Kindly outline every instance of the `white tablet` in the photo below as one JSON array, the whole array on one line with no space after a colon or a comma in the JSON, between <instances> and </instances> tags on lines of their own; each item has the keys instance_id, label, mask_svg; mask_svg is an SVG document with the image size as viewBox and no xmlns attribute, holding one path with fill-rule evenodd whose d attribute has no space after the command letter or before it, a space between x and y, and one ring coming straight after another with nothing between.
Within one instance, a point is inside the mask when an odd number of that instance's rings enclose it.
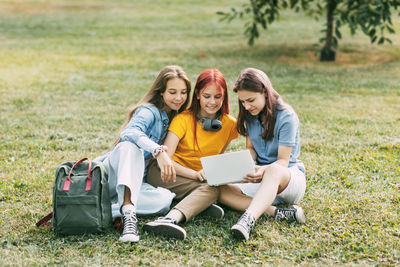
<instances>
[{"instance_id":1,"label":"white tablet","mask_svg":"<svg viewBox=\"0 0 400 267\"><path fill-rule=\"evenodd\" d=\"M242 150L244 151L239 151L200 158L207 181L209 185L216 186L226 184L241 182L246 175L247 174L255 172L254 167L254 161L252 158L249 150Z\"/></svg>"}]
</instances>

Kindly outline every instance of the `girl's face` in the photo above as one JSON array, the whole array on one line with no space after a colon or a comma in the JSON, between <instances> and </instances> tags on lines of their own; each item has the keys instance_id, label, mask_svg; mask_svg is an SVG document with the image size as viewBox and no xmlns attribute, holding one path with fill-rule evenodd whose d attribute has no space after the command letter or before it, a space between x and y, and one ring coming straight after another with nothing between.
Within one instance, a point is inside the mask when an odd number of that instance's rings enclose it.
<instances>
[{"instance_id":1,"label":"girl's face","mask_svg":"<svg viewBox=\"0 0 400 267\"><path fill-rule=\"evenodd\" d=\"M266 103L265 94L265 93L254 92L243 89L237 92L240 104L252 115L254 116L259 114L264 108Z\"/></svg>"},{"instance_id":2,"label":"girl's face","mask_svg":"<svg viewBox=\"0 0 400 267\"><path fill-rule=\"evenodd\" d=\"M206 87L200 90L200 92L197 98L199 100L201 109L200 114L201 117L207 117L211 119L215 119L216 115L216 114L220 109L222 107L223 101L224 99L222 90L220 90L215 84L211 84Z\"/></svg>"},{"instance_id":3,"label":"girl's face","mask_svg":"<svg viewBox=\"0 0 400 267\"><path fill-rule=\"evenodd\" d=\"M173 78L169 80L168 80L166 84L166 89L164 93L161 93L162 96L165 104L165 109L168 113L172 110L179 110L185 102L187 98L187 89L186 84L183 79L177 78Z\"/></svg>"}]
</instances>

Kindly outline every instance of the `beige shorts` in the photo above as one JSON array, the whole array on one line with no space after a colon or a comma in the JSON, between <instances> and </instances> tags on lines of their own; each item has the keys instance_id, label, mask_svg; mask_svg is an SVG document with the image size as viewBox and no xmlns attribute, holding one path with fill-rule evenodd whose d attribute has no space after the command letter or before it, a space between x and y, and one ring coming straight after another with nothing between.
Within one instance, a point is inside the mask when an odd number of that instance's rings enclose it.
<instances>
[{"instance_id":1,"label":"beige shorts","mask_svg":"<svg viewBox=\"0 0 400 267\"><path fill-rule=\"evenodd\" d=\"M293 166L289 168L291 178L287 187L280 193L276 197L272 205L287 204L296 204L301 201L304 196L306 187L306 183L305 174L299 170L297 166ZM235 184L244 194L253 197L257 191L261 183L245 183L243 184Z\"/></svg>"}]
</instances>

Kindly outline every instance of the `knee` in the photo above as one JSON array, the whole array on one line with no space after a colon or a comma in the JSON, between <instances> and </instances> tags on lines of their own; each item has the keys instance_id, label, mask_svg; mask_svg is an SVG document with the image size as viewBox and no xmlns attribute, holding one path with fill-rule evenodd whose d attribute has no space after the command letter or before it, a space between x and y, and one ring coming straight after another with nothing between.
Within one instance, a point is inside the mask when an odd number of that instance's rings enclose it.
<instances>
[{"instance_id":1,"label":"knee","mask_svg":"<svg viewBox=\"0 0 400 267\"><path fill-rule=\"evenodd\" d=\"M282 179L286 179L290 177L288 169L278 164L274 163L270 165L265 169L263 180L263 181L268 179L269 180L274 180L281 181Z\"/></svg>"},{"instance_id":2,"label":"knee","mask_svg":"<svg viewBox=\"0 0 400 267\"><path fill-rule=\"evenodd\" d=\"M117 146L116 149L120 150L121 151L130 151L132 150L137 151L135 150L139 151L140 150L139 147L131 142L127 141L122 141L124 142L120 142Z\"/></svg>"},{"instance_id":3,"label":"knee","mask_svg":"<svg viewBox=\"0 0 400 267\"><path fill-rule=\"evenodd\" d=\"M202 184L200 187L202 191L204 191L208 192L212 194L214 194L218 197L220 193L220 187L215 186L211 186L207 184Z\"/></svg>"},{"instance_id":4,"label":"knee","mask_svg":"<svg viewBox=\"0 0 400 267\"><path fill-rule=\"evenodd\" d=\"M218 197L219 202L223 203L224 204L228 203L230 190L229 186L223 185L225 186L220 186L219 199Z\"/></svg>"}]
</instances>

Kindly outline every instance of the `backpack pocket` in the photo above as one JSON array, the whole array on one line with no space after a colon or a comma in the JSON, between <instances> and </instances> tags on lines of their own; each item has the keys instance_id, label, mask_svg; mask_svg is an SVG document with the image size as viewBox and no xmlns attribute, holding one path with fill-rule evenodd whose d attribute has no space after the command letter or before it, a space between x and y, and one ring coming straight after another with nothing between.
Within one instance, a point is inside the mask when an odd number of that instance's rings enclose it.
<instances>
[{"instance_id":1,"label":"backpack pocket","mask_svg":"<svg viewBox=\"0 0 400 267\"><path fill-rule=\"evenodd\" d=\"M99 197L96 195L91 195L87 196L56 196L56 211L57 211L54 215L56 224L55 227L55 231L61 233L69 234L85 232L88 233L100 232L102 230L101 217L101 213L99 205Z\"/></svg>"}]
</instances>

